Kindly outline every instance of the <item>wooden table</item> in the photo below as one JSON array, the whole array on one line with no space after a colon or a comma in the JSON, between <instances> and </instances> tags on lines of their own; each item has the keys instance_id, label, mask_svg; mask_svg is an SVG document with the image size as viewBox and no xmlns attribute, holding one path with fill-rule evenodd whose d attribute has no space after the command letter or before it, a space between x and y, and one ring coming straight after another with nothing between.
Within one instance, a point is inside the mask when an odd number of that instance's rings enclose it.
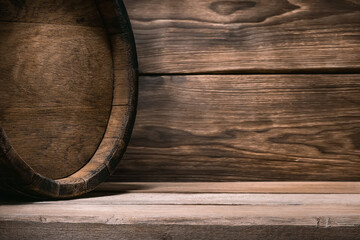
<instances>
[{"instance_id":1,"label":"wooden table","mask_svg":"<svg viewBox=\"0 0 360 240\"><path fill-rule=\"evenodd\" d=\"M104 183L97 191L79 199L64 201L20 202L9 199L1 199L0 214L0 239L68 239L352 239L360 239L360 183L342 182L333 183L329 182L266 182L180 183L141 183L130 182L128 183Z\"/></svg>"},{"instance_id":2,"label":"wooden table","mask_svg":"<svg viewBox=\"0 0 360 240\"><path fill-rule=\"evenodd\" d=\"M77 200L50 202L22 202L17 199L2 198L0 208L0 239L55 239L352 239L360 239L360 2L356 0L341 1L280 0L228 1L202 0L125 0L133 27L137 46L140 73L138 114L131 143L116 173L96 192Z\"/></svg>"}]
</instances>

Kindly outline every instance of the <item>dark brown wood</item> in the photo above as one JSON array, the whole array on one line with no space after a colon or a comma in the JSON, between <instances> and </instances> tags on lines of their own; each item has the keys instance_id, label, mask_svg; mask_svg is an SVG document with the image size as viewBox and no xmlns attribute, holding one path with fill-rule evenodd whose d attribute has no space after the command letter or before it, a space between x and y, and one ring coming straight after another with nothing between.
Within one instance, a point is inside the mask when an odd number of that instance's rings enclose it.
<instances>
[{"instance_id":1,"label":"dark brown wood","mask_svg":"<svg viewBox=\"0 0 360 240\"><path fill-rule=\"evenodd\" d=\"M120 164L117 172L111 177L112 181L236 181L250 180L265 181L269 180L314 181L338 180L345 181L360 181L360 75L355 74L345 75L212 75L141 77L138 115L131 143L123 160Z\"/></svg>"},{"instance_id":2,"label":"dark brown wood","mask_svg":"<svg viewBox=\"0 0 360 240\"><path fill-rule=\"evenodd\" d=\"M321 0L299 0L295 1L281 0L272 1L264 0L238 1L204 0L184 0L180 1L166 0L125 0L134 31L139 57L140 72L144 74L206 73L221 72L320 72L340 72L359 71L360 63L360 0L337 0L333 1Z\"/></svg>"},{"instance_id":3,"label":"dark brown wood","mask_svg":"<svg viewBox=\"0 0 360 240\"><path fill-rule=\"evenodd\" d=\"M82 0L68 1L58 0L54 1L44 0L27 2L23 1L0 0L0 54L4 60L0 67L0 150L0 163L2 188L32 196L62 198L77 196L93 189L113 172L127 146L135 116L137 89L137 67L135 47L130 24L125 8L121 1L111 0L86 1ZM121 66L114 67L114 62L121 62Z\"/></svg>"},{"instance_id":4,"label":"dark brown wood","mask_svg":"<svg viewBox=\"0 0 360 240\"><path fill-rule=\"evenodd\" d=\"M39 223L29 222L7 222L0 225L0 233L5 240L11 240L28 239L30 235L32 238L54 240L66 240L70 238L74 240L100 239L117 240L138 239L161 240L169 240L176 239L180 240L193 239L205 240L210 239L219 240L230 240L239 239L256 240L260 239L265 240L286 240L290 239L297 240L309 239L346 240L356 240L360 234L360 228L356 226L352 227L340 227L322 228L311 226L237 226L195 225L177 224L179 225L170 224L166 225L152 224L134 224L120 225L98 224Z\"/></svg>"},{"instance_id":5,"label":"dark brown wood","mask_svg":"<svg viewBox=\"0 0 360 240\"><path fill-rule=\"evenodd\" d=\"M55 25L32 23L16 23L0 22L1 40L0 47L1 56L6 59L0 67L1 88L0 93L0 126L4 128L11 143L18 153L35 171L47 177L55 179L66 177L77 171L89 160L96 150L103 136L110 113L112 100L113 70L111 53L105 29L63 25Z\"/></svg>"},{"instance_id":6,"label":"dark brown wood","mask_svg":"<svg viewBox=\"0 0 360 240\"><path fill-rule=\"evenodd\" d=\"M84 26L103 27L104 25L101 19L101 15L93 1L85 0L75 0L71 1L63 0L55 0L53 1L45 0L27 1L21 0L2 0L0 4L0 22L18 22L35 23L45 23L55 25L71 25Z\"/></svg>"}]
</instances>

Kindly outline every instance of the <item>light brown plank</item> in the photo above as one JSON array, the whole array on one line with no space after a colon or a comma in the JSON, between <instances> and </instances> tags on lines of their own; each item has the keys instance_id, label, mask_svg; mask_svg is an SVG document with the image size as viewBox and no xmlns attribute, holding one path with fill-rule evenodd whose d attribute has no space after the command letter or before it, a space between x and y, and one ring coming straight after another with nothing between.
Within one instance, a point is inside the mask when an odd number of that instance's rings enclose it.
<instances>
[{"instance_id":1,"label":"light brown plank","mask_svg":"<svg viewBox=\"0 0 360 240\"><path fill-rule=\"evenodd\" d=\"M56 179L70 175L79 169L91 158L103 137L111 109L113 72L111 52L105 29L81 26L59 25L32 23L26 23L0 22L0 52L3 60L0 66L0 125L5 131L13 147L19 154L34 170L43 175Z\"/></svg>"},{"instance_id":2,"label":"light brown plank","mask_svg":"<svg viewBox=\"0 0 360 240\"><path fill-rule=\"evenodd\" d=\"M142 193L264 193L301 194L360 194L360 182L107 182L100 185L96 190L100 192L119 192Z\"/></svg>"},{"instance_id":3,"label":"light brown plank","mask_svg":"<svg viewBox=\"0 0 360 240\"><path fill-rule=\"evenodd\" d=\"M0 206L0 234L5 239L21 239L46 236L46 239L61 239L68 234L75 239L86 239L101 236L109 236L109 239L137 239L187 239L187 237L197 236L202 239L232 239L242 236L246 239L271 239L276 236L276 239L286 239L294 234L294 239L318 238L323 237L327 239L356 239L359 233L360 217L359 194L245 194L241 193L223 194L223 190L241 191L241 186L250 189L254 189L265 186L275 189L304 189L308 191L316 185L320 190L328 188L331 183L242 183L152 183L153 188L145 190L133 190L143 188L150 183L126 183L128 192L107 193L99 192L89 194L79 199L60 201L26 202L2 198ZM336 190L349 188L350 185L359 191L359 183L334 183L332 188ZM114 183L112 190L124 191L124 184ZM215 193L200 193L201 190L213 189ZM108 232L114 230L120 235L115 237ZM169 193L156 193L165 190ZM61 230L64 234L57 235Z\"/></svg>"},{"instance_id":4,"label":"light brown plank","mask_svg":"<svg viewBox=\"0 0 360 240\"><path fill-rule=\"evenodd\" d=\"M360 194L261 194L217 193L197 193L193 194L185 193L136 193L130 192L114 194L116 193L108 193L98 192L86 195L82 198L73 200L50 202L34 202L33 205L52 205L56 206L63 205L93 205L94 207L105 205L109 206L122 205L208 205L249 205L253 206L262 205L357 205L360 201ZM5 205L13 202L0 198L0 204Z\"/></svg>"},{"instance_id":5,"label":"light brown plank","mask_svg":"<svg viewBox=\"0 0 360 240\"><path fill-rule=\"evenodd\" d=\"M353 71L360 68L360 2L356 0L317 1L305 0L278 0L274 1L260 0L245 1L191 0L180 1L166 0L125 0L134 31L138 50L140 71L144 74L155 73L189 73L222 72L311 71L315 72L338 71Z\"/></svg>"},{"instance_id":6,"label":"light brown plank","mask_svg":"<svg viewBox=\"0 0 360 240\"><path fill-rule=\"evenodd\" d=\"M360 128L360 75L221 75L144 77L140 78L140 93L137 119L130 145L117 173L110 179L114 181L241 181L254 180L261 181L276 180L306 181L310 180L319 181L335 180L340 181L358 181L360 177L360 144L359 140Z\"/></svg>"},{"instance_id":7,"label":"light brown plank","mask_svg":"<svg viewBox=\"0 0 360 240\"><path fill-rule=\"evenodd\" d=\"M323 227L356 226L360 225L360 209L359 205L277 205L252 205L219 206L213 205L150 205L146 206L138 205L97 205L95 208L94 205L54 205L12 204L0 206L0 222L18 221L22 222L59 223L95 223L116 225L145 223L156 224L216 225L235 226L273 225L272 226L292 225L313 226Z\"/></svg>"}]
</instances>

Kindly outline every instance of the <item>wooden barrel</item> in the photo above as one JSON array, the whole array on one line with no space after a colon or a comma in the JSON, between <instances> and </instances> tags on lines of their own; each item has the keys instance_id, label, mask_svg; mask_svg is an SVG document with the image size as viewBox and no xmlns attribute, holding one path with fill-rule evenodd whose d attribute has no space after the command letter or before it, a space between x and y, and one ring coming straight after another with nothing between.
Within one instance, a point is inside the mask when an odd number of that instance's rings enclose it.
<instances>
[{"instance_id":1,"label":"wooden barrel","mask_svg":"<svg viewBox=\"0 0 360 240\"><path fill-rule=\"evenodd\" d=\"M66 198L78 196L92 190L112 173L120 160L128 144L135 118L137 97L137 66L135 45L129 20L124 6L121 0L35 0L31 1L19 0L0 0L0 53L2 61L0 68L0 184L2 190L39 198Z\"/></svg>"}]
</instances>

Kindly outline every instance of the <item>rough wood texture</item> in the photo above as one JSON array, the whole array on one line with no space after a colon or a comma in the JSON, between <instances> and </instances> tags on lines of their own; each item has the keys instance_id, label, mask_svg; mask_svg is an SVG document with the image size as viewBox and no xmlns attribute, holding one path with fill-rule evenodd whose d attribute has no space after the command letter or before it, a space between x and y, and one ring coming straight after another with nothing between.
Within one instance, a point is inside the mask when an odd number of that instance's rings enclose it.
<instances>
[{"instance_id":1,"label":"rough wood texture","mask_svg":"<svg viewBox=\"0 0 360 240\"><path fill-rule=\"evenodd\" d=\"M299 194L289 194L285 191L281 194L244 194L235 190L232 194L224 193L222 187L208 182L207 187L213 194L203 193L179 193L171 183L167 188L171 188L175 191L168 193L159 193L157 188L149 189L142 193L125 184L120 192L104 193L100 192L92 193L80 199L64 201L22 202L7 198L0 198L0 236L4 239L19 239L46 236L47 239L61 239L65 236L70 236L74 239L85 239L94 238L99 236L114 239L188 239L194 237L198 239L276 239L300 239L357 239L360 231L360 194L300 194L298 183L294 183L293 187L299 190ZM325 186L330 186L330 183L317 183L318 187ZM275 183L279 186L293 183ZM61 230L64 234L56 235ZM137 183L140 186L148 183ZM356 182L354 188L359 187ZM200 183L191 183L195 186ZM336 186L333 191L338 191ZM168 184L164 183L165 189ZM244 184L239 182L238 186Z\"/></svg>"},{"instance_id":2,"label":"rough wood texture","mask_svg":"<svg viewBox=\"0 0 360 240\"><path fill-rule=\"evenodd\" d=\"M95 193L91 195L95 198L83 198L73 203L79 206L86 205L94 205L94 207L104 205L112 206L113 205L263 205L267 204L272 205L280 204L297 205L304 205L308 204L319 205L343 204L352 205L357 205L360 201L360 194L277 194L216 194L200 193L196 194L180 193L140 193L117 195L110 193L109 196L97 197ZM68 201L63 201L61 202L57 202L58 205L67 205ZM32 205L40 205L44 203L36 202Z\"/></svg>"},{"instance_id":3,"label":"rough wood texture","mask_svg":"<svg viewBox=\"0 0 360 240\"><path fill-rule=\"evenodd\" d=\"M112 173L124 152L129 140L135 116L137 92L137 65L134 41L128 17L122 2L115 0L105 0L89 1L77 0L70 2L59 0L22 1L0 0L0 53L4 60L0 68L0 153L0 188L33 197L67 198L77 196L92 190ZM114 67L114 62L121 62L121 66Z\"/></svg>"},{"instance_id":4,"label":"rough wood texture","mask_svg":"<svg viewBox=\"0 0 360 240\"><path fill-rule=\"evenodd\" d=\"M111 110L113 69L110 48L108 43L106 31L101 28L96 29L87 27L26 23L8 23L0 22L0 53L4 60L0 67L0 125L5 130L12 145L23 159L37 172L47 177L57 179L68 176L80 169L89 160L96 150L103 136Z\"/></svg>"},{"instance_id":5,"label":"rough wood texture","mask_svg":"<svg viewBox=\"0 0 360 240\"><path fill-rule=\"evenodd\" d=\"M110 180L114 181L174 181L281 180L321 180L360 181L360 151L359 147L360 111L360 75L352 75L220 75L142 77L140 81L141 96L138 108L138 116L131 143L118 171Z\"/></svg>"},{"instance_id":6,"label":"rough wood texture","mask_svg":"<svg viewBox=\"0 0 360 240\"><path fill-rule=\"evenodd\" d=\"M301 194L299 193L308 194L360 194L360 182L107 182L100 185L96 190L102 192L121 192L144 193L274 193Z\"/></svg>"},{"instance_id":7,"label":"rough wood texture","mask_svg":"<svg viewBox=\"0 0 360 240\"><path fill-rule=\"evenodd\" d=\"M327 227L358 227L360 224L360 209L359 205L340 204L315 205L288 205L284 204L276 205L203 205L199 204L193 205L131 205L124 205L112 203L104 205L98 205L94 204L94 198L89 204L85 205L68 202L64 205L46 203L40 206L31 204L13 204L0 206L1 213L0 218L0 222L13 221L48 223L94 223L118 225L119 224L135 224L139 223L158 224L177 224L181 223L191 225L224 225L228 226L255 225L278 225L282 226L287 225L297 225Z\"/></svg>"},{"instance_id":8,"label":"rough wood texture","mask_svg":"<svg viewBox=\"0 0 360 240\"><path fill-rule=\"evenodd\" d=\"M262 0L239 1L201 0L194 1L190 0L179 1L167 0L125 0L133 26L139 55L140 72L144 74L163 73L254 72L296 72L359 71L360 63L360 1L356 0L315 1L309 0L278 0L274 1Z\"/></svg>"},{"instance_id":9,"label":"rough wood texture","mask_svg":"<svg viewBox=\"0 0 360 240\"><path fill-rule=\"evenodd\" d=\"M216 239L225 240L243 239L250 240L286 240L290 239L294 240L315 239L338 240L358 240L360 233L360 227L340 227L322 228L310 226L231 226L199 225L195 226L189 225L157 225L153 224L121 225L85 224L48 223L42 224L29 222L8 222L0 224L0 231L3 240L28 240L30 235L36 239L63 240L73 239L76 240L98 239L121 240L135 239L162 240L170 240L174 239L181 240L195 239L200 240Z\"/></svg>"},{"instance_id":10,"label":"rough wood texture","mask_svg":"<svg viewBox=\"0 0 360 240\"><path fill-rule=\"evenodd\" d=\"M16 22L39 23L62 25L73 25L84 26L103 27L103 23L101 19L101 15L93 1L85 0L74 0L70 1L66 0L52 0L54 1L44 0L29 1L21 0L2 0L0 3L0 22Z\"/></svg>"}]
</instances>

